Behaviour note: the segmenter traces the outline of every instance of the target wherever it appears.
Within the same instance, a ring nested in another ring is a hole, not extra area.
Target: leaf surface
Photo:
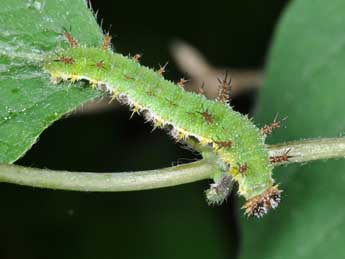
[[[83,44],[99,46],[102,41],[103,35],[92,13],[87,7],[84,0],[69,1],[65,0],[54,1],[34,0],[2,0],[0,14],[0,163],[12,163],[24,154],[36,141],[41,132],[53,122],[82,104],[102,95],[98,92],[87,88],[77,87],[69,87],[65,84],[57,86],[50,83],[48,75],[41,69],[41,64],[46,54],[60,47],[67,46],[63,34],[65,29],[69,31]]]
[[[341,135],[345,128],[345,119],[342,113],[345,109],[344,97],[345,93],[345,35],[344,31],[345,17],[343,13],[345,9],[345,2],[340,0],[328,2],[320,0],[298,0],[291,3],[286,11],[276,33],[269,59],[266,78],[260,100],[260,107],[256,119],[262,124],[271,122],[277,112],[283,117],[288,115],[288,120],[284,122],[287,127],[276,131],[269,139],[269,143],[274,143],[307,138],[328,137],[335,137]],[[261,220],[241,218],[243,233],[242,258],[311,258],[342,258],[345,253],[345,248],[343,244],[345,229],[345,208],[342,204],[345,196],[345,160],[316,161],[305,165],[291,165],[274,169],[274,175],[284,191],[280,206]]]

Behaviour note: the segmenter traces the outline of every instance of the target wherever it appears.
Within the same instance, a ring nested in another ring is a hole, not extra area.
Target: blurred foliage
[[[306,138],[329,137],[336,137],[345,132],[345,120],[341,114],[344,109],[345,77],[343,70],[345,66],[345,36],[343,28],[345,21],[343,13],[345,9],[345,1],[338,0],[327,3],[321,0],[300,0],[294,2],[287,10],[276,33],[273,46],[270,55],[266,79],[260,100],[260,111],[257,115],[257,119],[262,122],[270,121],[278,111],[283,116],[288,115],[289,119],[285,122],[287,128],[277,131],[269,141],[273,143]],[[243,237],[242,258],[343,258],[345,253],[343,242],[345,230],[345,208],[341,205],[345,192],[345,164],[344,160],[332,161],[321,161],[310,163],[306,165],[294,165],[275,169],[274,173],[284,191],[281,204],[278,209],[261,220],[246,219],[242,217]]]

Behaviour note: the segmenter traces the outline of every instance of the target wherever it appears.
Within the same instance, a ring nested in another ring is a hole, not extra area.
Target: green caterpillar
[[[213,187],[220,185],[227,194],[231,183],[230,178],[238,183],[238,193],[245,198],[247,202],[244,206],[246,215],[261,217],[269,210],[276,207],[280,200],[280,191],[271,176],[273,167],[265,143],[265,134],[258,129],[246,116],[232,110],[222,92],[218,100],[210,100],[199,94],[188,92],[183,89],[183,80],[178,85],[166,80],[162,76],[164,68],[154,71],[139,64],[137,54],[133,59],[112,52],[109,47],[111,39],[109,35],[105,36],[103,47],[88,47],[80,46],[70,33],[64,32],[71,48],[59,50],[53,55],[46,58],[44,68],[51,76],[53,82],[87,80],[94,87],[109,94],[124,104],[129,105],[133,112],[140,113],[157,128],[166,128],[175,139],[179,141],[196,140],[200,146],[214,150],[224,164],[225,171],[218,183],[212,185],[208,194],[209,200],[221,201],[226,198],[226,194],[217,199],[217,195],[222,196],[219,189]],[[226,78],[222,82],[224,89],[230,85]]]

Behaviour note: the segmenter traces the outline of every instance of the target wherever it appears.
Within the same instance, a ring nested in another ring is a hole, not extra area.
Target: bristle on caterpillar
[[[109,32],[104,36],[103,45],[102,43],[102,48],[103,50],[107,50],[110,49],[111,41],[112,37],[109,33]]]
[[[214,118],[212,114],[207,111],[205,111],[201,113],[203,117],[208,124],[212,124],[214,120]]]
[[[241,164],[238,169],[239,169],[239,173],[244,174],[246,173],[248,169],[248,165],[245,163],[243,164]]]
[[[132,58],[132,60],[136,62],[140,62],[140,60],[142,57],[142,55],[140,54],[135,54]]]
[[[216,150],[217,149],[224,148],[231,148],[232,144],[232,142],[230,141],[214,141],[215,145]]]
[[[267,124],[262,127],[261,129],[261,133],[264,135],[268,135],[272,133],[274,129],[277,129],[281,127],[281,122],[287,119],[287,117],[285,117],[280,120],[278,120],[278,113],[277,113],[272,123],[271,124]]]
[[[78,47],[79,45],[77,40],[67,31],[66,32],[65,30],[64,35],[68,42],[71,48]]]
[[[63,56],[59,57],[60,58],[54,60],[54,61],[59,62],[61,62],[68,65],[71,65],[75,63],[75,61],[73,57],[68,57]]]
[[[281,190],[279,190],[277,184],[266,191],[262,194],[255,197],[246,202],[246,203],[243,207],[245,210],[245,214],[248,216],[254,216],[258,218],[262,217],[266,214],[272,209],[275,209],[278,205],[280,201],[281,197]]]
[[[103,60],[100,61],[95,64],[95,66],[99,69],[104,69],[105,68],[105,64]]]
[[[217,78],[219,84],[218,87],[218,94],[216,100],[225,104],[229,104],[230,100],[231,81],[231,78],[228,79],[228,72],[226,71],[224,79],[221,79]]]
[[[185,85],[189,80],[187,80],[183,78],[181,78],[177,84],[178,85],[181,87],[184,87]]]
[[[270,161],[272,164],[277,163],[279,163],[289,161],[289,160],[292,156],[289,155],[289,153],[291,150],[290,148],[286,150],[282,155],[272,156],[270,157]]]
[[[205,85],[203,82],[202,84],[198,89],[198,94],[201,95],[205,96]]]
[[[166,62],[162,67],[161,65],[158,71],[157,71],[159,75],[163,76],[166,71],[166,68],[168,64],[168,62]]]

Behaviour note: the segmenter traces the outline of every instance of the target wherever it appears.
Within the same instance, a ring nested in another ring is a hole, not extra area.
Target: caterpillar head
[[[282,191],[278,189],[278,188],[277,184],[266,191],[262,194],[252,198],[252,199],[248,200],[244,206],[243,207],[245,210],[245,214],[249,216],[254,216],[258,218],[260,218],[264,216],[269,210],[274,209],[277,207],[280,201],[281,193]]]

